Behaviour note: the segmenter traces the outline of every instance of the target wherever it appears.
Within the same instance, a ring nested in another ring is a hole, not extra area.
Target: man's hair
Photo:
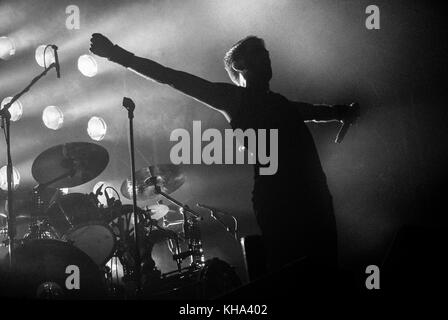
[[[241,60],[245,61],[251,58],[247,56],[247,49],[250,44],[260,45],[264,48],[265,47],[264,40],[252,35],[253,36],[248,36],[234,44],[230,49],[224,56],[224,62],[225,68],[231,79],[234,83],[239,84],[239,72],[232,67],[235,62]]]

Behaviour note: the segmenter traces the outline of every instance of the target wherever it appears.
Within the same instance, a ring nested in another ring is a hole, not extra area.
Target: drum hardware
[[[64,195],[58,190],[54,189],[53,198],[49,201],[42,197],[45,192],[53,192],[53,188],[73,187],[91,180],[102,172],[107,165],[109,157],[104,148],[88,143],[73,142],[53,147],[42,152],[33,163],[33,175],[39,184],[32,189],[32,206],[28,203],[24,211],[28,214],[15,217],[21,228],[20,238],[15,242],[18,249],[13,252],[18,254],[14,261],[21,264],[36,260],[36,270],[20,264],[18,271],[29,274],[26,279],[32,284],[33,291],[29,294],[44,297],[67,297],[67,293],[55,270],[62,261],[69,261],[69,256],[82,254],[84,265],[95,265],[96,270],[103,270],[102,273],[93,272],[93,267],[86,267],[92,278],[99,276],[94,282],[102,279],[110,284],[108,292],[115,295],[134,296],[140,292],[142,284],[149,291],[159,286],[164,279],[151,256],[152,249],[155,243],[166,241],[178,268],[172,273],[179,275],[203,271],[207,266],[202,245],[200,222],[203,218],[198,213],[169,195],[184,184],[185,178],[179,167],[169,164],[152,166],[141,169],[130,179],[125,180],[121,186],[122,195],[133,200],[133,205],[124,205],[108,195],[103,186],[95,193],[86,194],[74,193]],[[177,206],[183,220],[170,221],[166,218],[171,209],[160,201],[143,209],[136,206],[135,199],[144,200],[154,199],[161,196]],[[54,276],[35,282],[30,275],[46,268],[53,269]],[[106,192],[107,208],[100,204],[98,200],[99,192]],[[0,239],[5,246],[10,244],[2,234],[8,233],[8,228],[1,228]],[[184,233],[171,231],[166,227],[182,225]],[[120,289],[120,283],[113,280],[121,272],[125,291]],[[182,268],[182,264],[188,258],[192,259],[188,268]],[[184,241],[189,248],[183,252],[180,245]],[[62,256],[54,256],[55,251]],[[39,257],[34,255],[35,251],[39,253]]]
[[[203,267],[194,270],[190,267],[184,268],[179,272],[178,270],[163,274],[162,273],[160,285],[149,293],[151,299],[162,300],[175,300],[184,299],[192,300],[196,299],[201,300],[217,298],[230,291],[242,285],[241,281],[231,266],[225,262],[217,258],[206,260]]]
[[[58,239],[58,237],[55,231],[49,223],[45,217],[40,219],[36,217],[32,217],[32,221],[29,225],[29,232],[25,234],[22,241],[26,241],[44,239]]]
[[[172,226],[179,225],[184,223],[184,220],[182,220],[168,221],[168,220],[164,218],[162,222],[162,226],[165,228]]]
[[[151,193],[154,195],[160,195],[179,207],[179,212],[183,215],[184,221],[184,234],[186,239],[188,239],[188,250],[184,253],[179,252],[172,256],[177,265],[178,271],[182,269],[182,262],[186,257],[191,257],[190,267],[195,268],[199,268],[203,266],[205,259],[201,239],[200,230],[198,223],[202,218],[200,215],[186,205],[178,201],[162,190],[163,184],[167,181],[174,181],[177,179],[164,179],[164,177],[156,176],[154,175],[145,179],[146,187],[151,186]],[[186,180],[182,174],[182,176],[182,183]],[[162,186],[158,185],[161,181]],[[174,172],[174,170],[170,170],[169,172]],[[171,168],[170,166],[166,168]],[[172,190],[167,188],[165,189]]]

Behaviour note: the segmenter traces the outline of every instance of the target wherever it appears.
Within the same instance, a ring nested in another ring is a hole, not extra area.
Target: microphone
[[[115,200],[115,198],[110,198],[108,193],[106,189],[104,191],[105,199],[106,197],[107,206],[110,207],[112,206]]]
[[[95,193],[95,194],[98,198],[99,196],[103,195],[102,189],[104,185],[103,183],[101,186],[99,186]]]
[[[60,66],[58,56],[58,52],[57,54],[58,47],[56,45],[52,45],[52,47],[54,51],[55,61],[55,65],[57,76],[57,78],[60,78]]]

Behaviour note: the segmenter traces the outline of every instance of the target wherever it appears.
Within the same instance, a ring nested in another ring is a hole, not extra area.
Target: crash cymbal
[[[32,167],[32,174],[35,180],[41,184],[56,188],[68,188],[78,186],[94,179],[105,169],[109,161],[109,156],[106,149],[96,144],[83,142],[73,142],[55,146],[48,149],[41,153],[34,161]]]
[[[147,207],[147,209],[150,213],[151,219],[158,220],[164,217],[170,210],[168,206],[162,204],[158,204]]]
[[[143,168],[136,172],[136,180],[137,200],[147,200],[152,199],[157,196],[155,189],[155,180],[150,178],[157,177],[157,185],[160,186],[163,192],[169,194],[175,191],[183,185],[185,181],[185,177],[181,170],[180,166],[169,164],[163,164]],[[121,192],[124,197],[128,199],[132,199],[132,181],[130,177],[122,183]]]

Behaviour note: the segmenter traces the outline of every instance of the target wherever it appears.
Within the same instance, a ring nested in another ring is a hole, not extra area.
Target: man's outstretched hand
[[[360,116],[360,107],[359,103],[351,103],[349,107],[347,109],[344,121],[347,122],[354,124],[356,121]]]
[[[99,56],[107,58],[111,56],[113,49],[114,45],[108,38],[103,35],[98,33],[94,33],[91,38],[91,40],[90,51],[95,54]]]

